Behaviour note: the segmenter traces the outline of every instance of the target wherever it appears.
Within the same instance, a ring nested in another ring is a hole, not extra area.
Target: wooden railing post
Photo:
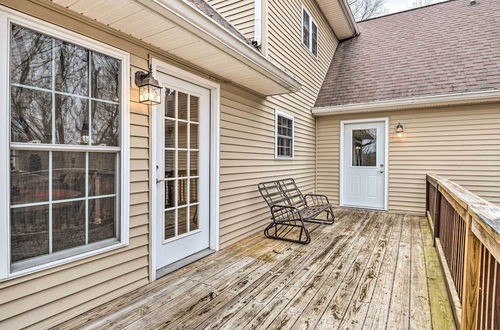
[[[478,295],[480,279],[480,242],[471,230],[473,220],[471,215],[467,212],[466,221],[465,252],[464,261],[464,273],[462,290],[463,294],[462,299],[462,310],[461,329],[476,329],[477,321],[478,299]]]
[[[434,248],[436,245],[436,240],[439,236],[440,224],[440,220],[441,200],[441,194],[439,190],[439,184],[436,184],[436,192],[434,196],[435,199],[434,204],[435,206],[434,233],[433,232],[434,240],[433,238]]]

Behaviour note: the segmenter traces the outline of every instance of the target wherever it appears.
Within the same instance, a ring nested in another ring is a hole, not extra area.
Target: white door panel
[[[156,229],[156,243],[157,269],[161,268],[201,251],[209,248],[209,233],[210,221],[209,217],[210,133],[210,90],[201,87],[159,72],[158,79],[163,88],[162,102],[161,106],[155,107],[155,117],[157,149],[157,181],[153,184],[157,185],[157,209],[155,213]]]
[[[366,208],[381,209],[385,209],[385,198],[386,144],[386,131],[385,122],[363,122],[361,123],[354,123],[344,124],[343,149],[343,155],[341,155],[341,160],[343,168],[343,183],[341,188],[342,198],[342,205]]]

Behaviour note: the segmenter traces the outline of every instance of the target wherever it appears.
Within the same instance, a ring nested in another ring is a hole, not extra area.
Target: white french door
[[[210,240],[210,120],[210,91],[204,88],[169,75],[158,72],[158,79],[163,88],[162,103],[155,108],[156,144],[156,186],[156,201],[157,209],[155,213],[156,268],[159,269],[201,251],[209,248]]]
[[[342,166],[341,203],[344,206],[349,206],[374,209],[386,209],[386,174],[387,169],[386,158],[386,121],[365,122],[361,122],[343,123],[343,145],[341,158]]]

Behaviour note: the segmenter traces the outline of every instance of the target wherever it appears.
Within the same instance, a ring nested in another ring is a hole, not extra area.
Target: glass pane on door
[[[164,139],[165,143],[163,157],[165,166],[164,170],[165,174],[164,196],[165,200],[164,207],[164,240],[168,240],[193,231],[199,229],[198,220],[198,183],[199,143],[199,124],[200,98],[185,92],[166,88],[164,107]]]
[[[352,166],[376,166],[376,155],[377,129],[359,129],[352,131]]]

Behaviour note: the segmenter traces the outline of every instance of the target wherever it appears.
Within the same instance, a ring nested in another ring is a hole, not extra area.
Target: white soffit
[[[106,25],[110,27],[161,49],[178,58],[191,63],[195,66],[223,79],[254,91],[263,95],[270,95],[294,92],[300,90],[300,82],[283,71],[269,61],[259,52],[234,35],[192,6],[181,0],[51,0],[56,4]]]
[[[356,23],[348,6],[347,1],[343,0],[317,0],[317,3],[331,27],[335,33],[337,37],[341,40],[351,38],[359,33]]]

